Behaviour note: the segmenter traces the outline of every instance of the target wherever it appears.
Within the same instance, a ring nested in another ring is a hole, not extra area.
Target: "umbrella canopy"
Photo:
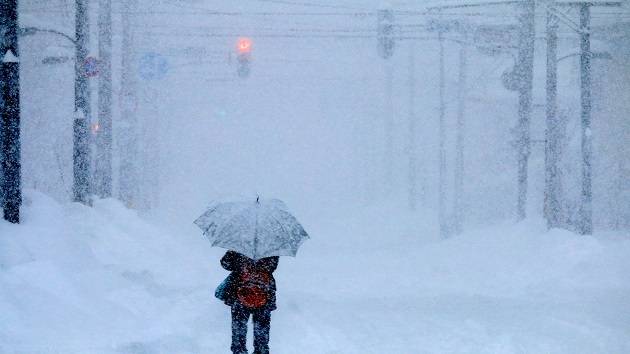
[[[309,236],[295,217],[288,212],[284,202],[275,199],[267,200],[258,200],[250,202],[219,202],[212,204],[206,212],[193,222],[202,229],[205,235],[212,245],[235,251],[255,260],[272,256],[295,256],[299,247]]]

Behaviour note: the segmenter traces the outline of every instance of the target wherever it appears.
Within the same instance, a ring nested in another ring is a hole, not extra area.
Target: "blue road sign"
[[[163,78],[167,75],[169,69],[169,65],[167,59],[163,56],[157,53],[151,53],[151,52],[143,55],[139,60],[138,73],[141,78],[145,80],[159,80]]]

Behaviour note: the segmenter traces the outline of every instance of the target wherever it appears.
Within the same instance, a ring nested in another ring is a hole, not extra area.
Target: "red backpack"
[[[237,291],[237,297],[239,302],[243,305],[249,308],[259,308],[268,303],[271,286],[271,276],[267,272],[260,270],[256,267],[251,265],[245,265],[239,275],[239,285]]]

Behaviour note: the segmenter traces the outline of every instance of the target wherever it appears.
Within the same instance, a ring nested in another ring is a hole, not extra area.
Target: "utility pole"
[[[581,53],[580,57],[581,89],[581,114],[582,142],[581,146],[582,154],[582,179],[581,204],[579,212],[580,218],[580,225],[579,229],[581,234],[588,235],[592,234],[592,165],[592,146],[591,113],[592,106],[591,97],[591,62],[590,27],[590,4],[585,2],[580,5],[580,41]]]
[[[119,149],[120,153],[119,186],[119,199],[128,207],[135,207],[137,203],[138,193],[138,141],[137,130],[138,126],[135,111],[137,105],[136,78],[134,68],[135,57],[134,52],[135,49],[132,26],[132,14],[136,8],[136,0],[124,1],[124,8],[122,18],[122,73],[121,88],[122,92],[121,107],[121,114],[119,127],[120,131],[118,140],[120,145]]]
[[[75,65],[75,114],[73,126],[73,175],[74,179],[73,188],[73,200],[87,205],[91,205],[90,194],[90,163],[88,125],[88,121],[90,116],[90,92],[85,67],[85,63],[88,51],[89,30],[87,0],[76,0],[75,29],[76,52]]]
[[[557,69],[558,19],[552,12],[548,10],[546,23],[547,41],[546,92],[546,123],[545,156],[545,183],[544,206],[544,212],[548,228],[555,228],[560,226],[560,188],[559,171],[558,167],[560,143],[559,138],[559,124],[557,114]]]
[[[384,181],[385,191],[388,195],[392,190],[393,169],[393,144],[394,118],[393,95],[393,64],[388,59],[385,63],[385,115],[384,119],[385,137],[385,145],[383,167],[384,165]]]
[[[565,3],[557,5],[576,7],[579,9],[579,15],[580,19],[579,28],[575,28],[575,24],[571,21],[564,18],[564,22],[568,22],[570,26],[579,33],[580,39],[580,61],[581,115],[581,143],[582,171],[581,202],[579,210],[579,218],[578,229],[581,234],[587,235],[592,234],[593,228],[592,213],[592,135],[591,122],[592,100],[591,93],[592,89],[591,74],[591,61],[594,57],[591,48],[590,38],[591,8],[595,6],[602,7],[621,7],[622,1],[607,1],[601,2],[579,1]],[[566,14],[558,18],[566,17]]]
[[[467,76],[467,61],[468,49],[467,36],[464,32],[462,44],[460,44],[459,61],[458,98],[458,104],[456,128],[456,149],[454,199],[454,211],[455,219],[454,232],[459,235],[463,230],[463,204],[464,174],[464,136],[465,124],[466,98]]]
[[[393,65],[390,60],[394,53],[396,42],[394,37],[394,23],[395,21],[393,9],[382,9],[377,12],[377,49],[378,55],[386,61],[385,64],[385,91],[385,119],[384,123],[385,133],[385,148],[383,157],[384,179],[385,192],[390,194],[392,185],[393,159],[393,127],[394,123],[393,98]]]
[[[7,221],[13,223],[20,223],[20,207],[22,202],[21,185],[20,104],[20,94],[18,32],[18,5],[17,0],[2,0],[0,4],[0,54],[2,58],[0,73],[0,115],[0,135],[1,141],[0,152],[1,168],[3,173],[1,183],[3,198],[2,204],[3,208],[3,218]]]
[[[112,57],[112,9],[111,0],[99,0],[99,7],[98,29],[99,39],[99,78],[98,101],[98,128],[96,138],[96,144],[97,154],[95,164],[95,174],[96,194],[102,198],[108,198],[112,196],[112,65],[111,61]]]
[[[621,7],[622,1],[610,1],[596,2],[580,0],[582,1],[565,2],[557,5],[578,8],[580,20],[579,27],[564,14],[553,7],[547,6],[548,11],[547,28],[547,122],[546,176],[545,212],[549,227],[557,226],[559,222],[559,215],[553,207],[554,202],[559,204],[559,179],[557,167],[558,139],[558,119],[556,115],[557,73],[556,63],[557,31],[557,21],[561,20],[579,34],[580,40],[581,131],[582,179],[578,229],[581,234],[592,234],[593,229],[592,214],[592,141],[591,118],[592,103],[591,60],[595,57],[591,50],[590,35],[591,7]],[[605,57],[604,53],[598,57]]]
[[[517,132],[518,134],[517,142],[518,156],[518,186],[517,209],[517,219],[522,220],[526,218],[528,179],[528,161],[530,153],[530,118],[532,109],[533,81],[533,67],[535,32],[535,0],[526,0],[519,4],[521,8],[521,13],[518,19],[520,31],[519,36],[519,43],[517,69],[517,76],[520,83],[519,88],[519,100]]]
[[[445,129],[445,116],[446,112],[445,91],[445,66],[444,37],[443,39],[444,31],[441,27],[438,32],[439,48],[439,99],[440,103],[439,110],[439,188],[438,192],[439,196],[438,207],[438,215],[440,231],[440,236],[444,238],[448,237],[448,223],[446,219],[446,180],[446,162],[445,139],[446,134]]]
[[[467,54],[467,38],[466,33],[468,26],[458,21],[440,21],[432,22],[429,27],[438,33],[439,55],[439,119],[438,138],[439,142],[438,205],[438,220],[441,239],[450,236],[451,232],[461,232],[463,216],[462,207],[463,183],[463,149],[465,102]],[[459,102],[457,114],[456,152],[453,208],[455,220],[449,220],[446,209],[447,177],[446,130],[446,83],[445,42],[444,33],[454,31],[464,34],[464,39],[460,41],[460,49],[459,60],[460,64],[459,79],[459,86],[457,96]]]
[[[416,83],[415,70],[415,46],[410,44],[409,49],[408,76],[409,92],[408,103],[409,107],[408,130],[409,134],[408,139],[408,190],[409,206],[410,210],[415,210],[417,205],[417,153],[416,130],[415,96],[416,92],[415,87]]]

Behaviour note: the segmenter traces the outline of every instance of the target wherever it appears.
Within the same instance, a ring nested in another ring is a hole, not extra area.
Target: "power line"
[[[375,15],[375,12],[301,12],[279,11],[241,12],[243,11],[216,11],[212,10],[190,11],[182,11],[178,12],[159,10],[151,10],[127,12],[121,10],[117,11],[113,13],[125,13],[137,15],[170,15],[213,16],[259,16],[263,17],[272,16],[310,16],[333,17],[342,17],[346,16],[359,18],[368,17]]]
[[[357,19],[364,19],[373,17],[376,13],[371,11],[359,12],[290,12],[282,11],[274,12],[270,11],[264,12],[217,11],[206,9],[201,9],[197,11],[165,11],[167,10],[125,11],[121,10],[113,11],[116,14],[141,15],[158,15],[181,16],[212,16],[255,17],[272,17],[276,16],[299,17],[353,17]],[[475,17],[498,18],[514,18],[516,14],[500,12],[491,13],[485,12],[449,13],[444,12],[436,13],[401,11],[394,11],[394,14],[405,16],[440,17]],[[630,12],[626,11],[620,11],[618,12],[612,12],[594,13],[592,18],[597,19],[626,19],[630,18]],[[67,14],[67,11],[59,10],[55,10],[52,8],[27,8],[22,12],[29,13]],[[545,14],[536,14],[535,18],[546,18]]]
[[[375,28],[362,27],[350,28],[325,28],[309,27],[305,28],[293,27],[286,27],[282,28],[278,27],[247,27],[246,30],[252,32],[276,31],[294,33],[311,33],[315,32],[328,33],[373,33],[378,30]],[[233,33],[240,34],[245,29],[232,26],[193,27],[178,27],[158,25],[146,26],[137,25],[133,28],[143,29],[147,29],[147,27],[165,30],[169,30],[192,31],[190,33],[201,32],[224,31],[232,31]]]
[[[188,33],[160,32],[143,32],[145,33],[138,33],[142,35],[153,36],[176,37],[191,37],[214,38],[233,38],[239,36],[245,36],[255,38],[320,38],[343,39],[373,39],[377,37],[374,35],[345,35],[323,34],[298,34],[276,33],[271,34],[267,33],[240,33],[236,34],[220,33],[194,34]]]
[[[341,9],[362,10],[366,9],[349,6],[339,5],[320,4],[318,3],[303,2],[299,2],[284,0],[256,0],[259,2],[274,3],[288,5],[292,5],[308,7],[330,8]]]

